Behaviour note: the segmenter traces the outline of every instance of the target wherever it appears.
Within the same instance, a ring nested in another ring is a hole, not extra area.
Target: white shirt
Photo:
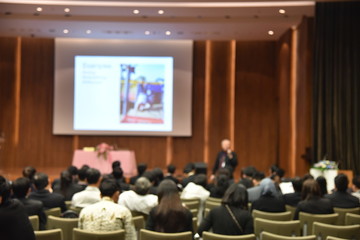
[[[92,205],[88,206],[81,210],[79,218],[79,228],[82,229],[95,232],[103,232],[114,231],[124,229],[125,231],[125,240],[136,240],[136,232],[132,221],[132,217],[131,213],[128,209],[113,202],[113,200],[109,197],[103,197],[102,200]]]
[[[360,190],[356,191],[358,192],[353,192],[352,195],[358,198],[360,202]]]
[[[127,208],[131,211],[135,211],[143,213],[148,215],[152,208],[153,208],[158,205],[158,198],[156,195],[150,194],[144,195],[140,195],[133,191],[134,190],[130,190],[124,192],[120,194],[118,203],[123,206]]]
[[[73,195],[72,200],[72,206],[75,207],[83,208],[92,204],[99,202],[101,199],[100,194],[101,196],[100,190],[96,187],[91,186],[87,186],[84,190]]]

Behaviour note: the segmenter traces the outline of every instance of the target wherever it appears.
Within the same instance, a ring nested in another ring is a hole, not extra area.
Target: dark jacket
[[[35,235],[27,214],[23,205],[17,200],[13,199],[4,204],[0,205],[0,238],[6,240],[18,240],[22,239],[31,240],[35,240]]]
[[[299,212],[303,212],[313,214],[329,214],[334,213],[334,211],[331,203],[329,199],[321,198],[314,198],[312,199],[300,201],[296,209],[294,216],[294,220],[295,220],[299,219]]]
[[[64,194],[61,189],[61,185],[59,184],[55,185],[53,189],[54,193],[57,193],[63,195],[65,197],[65,201],[71,201],[74,194],[83,191],[85,189],[83,185],[80,185],[75,183],[71,183],[66,190]]]
[[[214,233],[218,234],[229,235],[236,235],[249,234],[253,233],[253,219],[250,212],[246,210],[243,210],[239,208],[230,207],[232,212],[239,224],[242,228],[242,232],[224,205],[211,210],[209,214],[204,218],[199,227],[198,232],[201,236],[203,231],[208,231],[212,229]]]
[[[235,152],[232,152],[232,154],[233,158],[230,159],[225,151],[220,151],[217,155],[215,163],[213,169],[212,173],[215,174],[220,167],[220,162],[222,158],[225,158],[225,168],[227,168],[232,172],[233,172],[238,164],[238,161],[237,156]]]
[[[265,196],[262,196],[258,199],[253,202],[251,208],[256,210],[267,212],[284,212],[286,211],[285,204],[284,200],[281,198],[274,197],[267,195],[263,195]]]
[[[23,204],[28,215],[29,216],[37,215],[39,218],[39,224],[40,230],[45,230],[46,226],[47,218],[44,211],[43,204],[42,202],[37,200],[25,198],[20,198],[19,201]]]
[[[42,202],[45,210],[53,208],[60,207],[62,212],[66,211],[65,198],[65,197],[60,194],[56,193],[51,193],[47,190],[45,189],[43,190],[39,190],[35,192],[30,193],[29,198],[30,199],[38,200]]]
[[[286,205],[290,205],[291,206],[296,207],[301,200],[301,192],[293,192],[295,193],[291,193],[283,195],[284,200]]]
[[[336,191],[331,194],[329,194],[325,195],[325,198],[329,199],[331,202],[333,207],[342,208],[355,208],[360,206],[359,203],[359,199],[352,195],[346,192],[340,192]]]

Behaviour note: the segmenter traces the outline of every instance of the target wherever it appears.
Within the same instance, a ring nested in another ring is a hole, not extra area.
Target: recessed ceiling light
[[[165,34],[169,36],[170,34],[171,36],[171,31],[166,31]]]
[[[268,34],[272,36],[273,34],[274,36],[274,31],[273,30],[269,30],[268,33]]]
[[[163,13],[164,15],[164,10],[158,10],[158,14],[162,15]]]
[[[69,13],[70,12],[70,8],[66,8],[65,7],[64,12]]]
[[[281,14],[285,14],[287,12],[283,9],[279,9],[279,13]]]
[[[139,14],[141,12],[137,9],[135,9],[134,11],[133,9],[133,14]]]
[[[86,30],[86,34],[91,34],[93,32],[90,30]]]
[[[69,33],[69,30],[68,29],[64,29],[63,32],[65,34]]]
[[[41,7],[37,7],[36,10],[37,12],[41,12],[43,9]]]
[[[144,34],[146,35],[150,35],[150,31],[145,31]]]

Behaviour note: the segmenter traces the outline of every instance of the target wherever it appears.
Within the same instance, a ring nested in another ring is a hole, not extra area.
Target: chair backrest
[[[337,225],[345,225],[345,219],[346,213],[360,214],[360,207],[354,208],[338,208],[334,207],[334,212],[339,214],[338,221],[337,220]]]
[[[197,217],[198,215],[199,210],[197,209],[190,209],[190,213],[191,212],[193,217]]]
[[[326,240],[327,236],[330,236],[343,238],[348,239],[360,239],[360,225],[355,225],[341,226],[329,224],[322,223],[318,222],[314,222],[313,225],[313,234],[316,235],[319,240]]]
[[[202,234],[203,240],[256,240],[256,236],[254,234],[240,235],[235,236],[225,235],[217,234],[209,232],[204,231]]]
[[[34,216],[29,216],[29,220],[32,226],[34,231],[38,231],[39,229],[39,217],[36,215],[32,215]]]
[[[338,216],[338,214],[337,213],[331,214],[311,214],[303,212],[300,212],[299,215],[300,224],[302,229],[302,232],[304,236],[310,235],[314,234],[312,232],[313,226],[312,228],[314,221],[318,222],[330,224],[336,224]]]
[[[38,231],[34,231],[36,239],[37,240],[63,240],[63,236],[62,231],[61,229],[54,229],[50,230],[46,230]]]
[[[252,215],[254,219],[259,218],[272,220],[279,221],[288,221],[292,220],[291,216],[291,212],[285,211],[287,212],[281,212],[277,213],[267,212],[257,210],[253,210]]]
[[[196,233],[197,233],[198,229],[198,221],[197,217],[193,217],[192,220],[193,232]]]
[[[332,236],[327,236],[326,240],[349,240],[347,239],[334,237]]]
[[[255,219],[254,220],[254,232],[257,238],[261,237],[261,233],[265,231],[268,232],[285,236],[300,236],[300,222],[299,220],[291,221],[277,221],[265,219],[257,218]]]
[[[292,212],[291,213],[291,219],[294,219],[295,211],[296,211],[296,207],[288,205],[286,205],[286,211]]]
[[[205,204],[205,208],[207,208],[211,210],[211,209],[221,206],[221,202],[215,202],[206,200]]]
[[[189,232],[173,233],[161,233],[142,229],[140,232],[140,240],[192,240],[192,232],[188,231]]]
[[[84,230],[78,228],[74,228],[73,231],[73,240],[124,240],[125,238],[125,232],[126,231],[122,230],[107,232],[92,232]]]
[[[49,216],[53,216],[60,217],[61,215],[61,208],[57,207],[58,208],[54,208],[48,209],[44,211],[47,217]]]
[[[136,231],[140,231],[140,230],[145,228],[145,221],[143,216],[135,216],[137,217],[132,217],[132,220]]]
[[[65,206],[66,204],[67,209],[71,209],[70,208],[72,205],[72,201],[65,201]]]
[[[218,198],[210,197],[206,200],[208,201],[220,203],[222,202],[222,198]]]
[[[183,202],[188,209],[190,210],[197,209],[198,211],[200,204],[200,200],[196,200],[198,201],[191,201]]]
[[[208,217],[207,216],[210,212],[211,210],[207,208],[205,208],[204,213],[204,217]]]
[[[303,236],[296,237],[284,236],[267,232],[263,232],[262,235],[262,239],[260,240],[316,240],[316,236],[315,235]]]
[[[360,224],[360,215],[356,214],[348,213],[346,213],[345,220],[345,225],[349,225]]]
[[[48,229],[61,229],[63,233],[63,239],[66,240],[72,240],[73,238],[73,229],[77,227],[78,225],[78,218],[62,218],[53,216],[49,216],[48,219],[47,223]]]

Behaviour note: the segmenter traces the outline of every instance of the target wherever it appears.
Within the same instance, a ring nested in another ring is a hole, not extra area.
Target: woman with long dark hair
[[[75,193],[82,191],[83,189],[80,185],[73,183],[73,178],[71,173],[67,170],[63,171],[62,171],[60,175],[60,185],[55,185],[53,189],[53,191],[62,195],[65,197],[65,201],[70,201]]]
[[[299,217],[299,212],[304,212],[314,214],[329,214],[334,213],[334,211],[330,200],[322,197],[322,195],[320,187],[317,181],[313,179],[308,179],[303,183],[302,192],[302,201],[300,201],[295,212],[294,218],[296,221]]]
[[[188,209],[184,207],[181,201],[180,196],[176,184],[171,180],[163,180],[158,187],[158,197],[159,205],[152,209],[147,220],[146,229],[159,232],[169,233],[173,233],[189,231],[193,231],[192,226],[192,213]]]
[[[204,218],[199,227],[198,232],[201,236],[203,231],[207,231],[212,229],[214,233],[226,235],[240,235],[253,233],[253,220],[251,215],[248,209],[248,194],[246,189],[242,184],[234,183],[228,188],[223,197],[221,206],[216,208],[212,209],[208,215]]]

